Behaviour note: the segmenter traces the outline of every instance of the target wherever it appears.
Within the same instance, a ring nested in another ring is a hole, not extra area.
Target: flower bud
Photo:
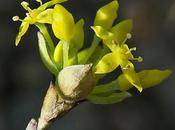
[[[63,40],[67,41],[71,39],[73,35],[74,31],[74,25],[75,25],[73,17],[71,13],[67,11],[64,7],[58,4],[58,6],[57,4],[54,8],[53,15],[53,19],[52,28],[54,33],[57,38]]]
[[[85,99],[92,90],[95,84],[94,78],[92,72],[92,64],[88,64],[84,65],[75,65],[64,68],[59,74],[58,78],[58,82],[60,89],[60,90],[64,96],[73,100],[73,101],[77,101]]]

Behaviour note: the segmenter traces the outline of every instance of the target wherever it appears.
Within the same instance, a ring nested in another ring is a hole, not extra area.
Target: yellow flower
[[[21,4],[24,9],[28,11],[26,14],[26,16],[23,20],[19,19],[19,17],[18,16],[14,16],[13,19],[14,21],[18,21],[18,20],[22,21],[22,23],[19,29],[19,32],[16,38],[15,44],[18,45],[22,37],[27,31],[29,27],[30,24],[41,23],[47,23],[51,24],[52,22],[52,13],[53,9],[45,9],[47,8],[54,5],[58,3],[64,2],[67,0],[52,0],[44,4],[41,4],[43,3],[39,0],[35,0],[38,2],[40,2],[41,5],[36,9],[33,9],[33,10],[30,8],[28,3],[24,1]]]
[[[132,27],[131,24],[132,21],[128,20],[130,21],[125,21],[115,26],[109,31],[100,26],[96,26],[91,28],[95,31],[96,35],[102,39],[105,45],[109,47],[109,48],[112,52],[107,54],[104,56],[102,58],[98,63],[96,66],[96,69],[95,73],[98,74],[103,74],[111,72],[117,68],[119,66],[120,66],[122,70],[124,75],[129,82],[137,88],[140,92],[142,91],[142,87],[139,80],[137,73],[136,74],[134,66],[131,61],[132,60],[137,60],[141,63],[142,59],[141,57],[135,58],[134,57],[131,52],[136,50],[136,48],[133,48],[129,49],[127,44],[125,44],[126,40],[130,38],[131,38],[131,34],[129,33]],[[123,35],[118,35],[118,34],[122,34]],[[125,27],[127,26],[128,28]],[[125,35],[125,39],[124,37]]]

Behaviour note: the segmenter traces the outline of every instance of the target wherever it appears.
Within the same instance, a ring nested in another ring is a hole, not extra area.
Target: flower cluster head
[[[141,92],[144,88],[148,88],[154,86],[158,84],[165,79],[171,74],[171,70],[147,70],[136,72],[134,65],[131,61],[135,60],[139,62],[143,60],[141,56],[135,58],[131,52],[136,51],[136,47],[130,48],[128,47],[127,40],[132,37],[131,32],[133,27],[133,23],[131,19],[127,19],[115,24],[115,21],[117,17],[117,13],[119,6],[118,1],[114,0],[98,9],[95,17],[93,25],[90,27],[95,31],[91,46],[87,48],[83,49],[84,41],[84,20],[82,19],[75,21],[73,16],[61,3],[67,0],[51,0],[43,4],[41,0],[35,0],[41,4],[37,9],[31,9],[28,2],[21,2],[22,7],[27,11],[25,19],[21,19],[17,16],[13,16],[13,20],[22,22],[20,27],[19,32],[16,38],[16,45],[18,45],[22,37],[27,31],[30,25],[35,25],[39,29],[38,36],[38,42],[40,55],[43,62],[51,73],[55,76],[56,82],[59,86],[59,79],[65,79],[59,76],[60,72],[63,76],[62,70],[69,70],[73,76],[75,71],[70,70],[78,67],[70,67],[72,66],[90,64],[92,64],[92,69],[88,69],[92,72],[93,79],[94,77],[93,84],[89,83],[90,86],[84,85],[87,87],[95,88],[93,89],[88,89],[89,92],[85,92],[88,96],[86,94],[86,98],[90,101],[94,103],[100,104],[104,104],[115,103],[121,101],[126,98],[132,95],[126,91],[134,86]],[[109,73],[121,67],[122,74],[116,78],[117,79],[106,84],[98,84],[99,80]],[[59,40],[55,45],[48,31],[47,30],[47,26],[51,26],[54,36]],[[80,84],[85,83],[85,81],[81,81],[74,83],[80,88],[86,91]],[[65,68],[69,66],[69,69],[65,69]],[[79,75],[75,77],[82,77]],[[71,81],[77,81],[76,79]],[[69,83],[66,83],[68,87]],[[60,87],[62,89],[64,85]],[[151,78],[156,77],[158,78]]]

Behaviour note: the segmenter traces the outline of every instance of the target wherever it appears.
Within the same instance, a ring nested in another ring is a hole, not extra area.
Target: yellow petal
[[[52,18],[53,20],[52,16],[53,18],[53,9],[48,9],[42,12],[37,16],[36,21],[40,23],[45,23],[52,24]]]
[[[119,66],[119,60],[118,56],[114,53],[108,53],[110,54],[106,54],[99,62],[96,66],[96,72],[94,73],[98,74],[102,74],[111,72]]]
[[[91,28],[93,29],[96,35],[100,38],[104,40],[107,39],[111,39],[111,37],[115,36],[110,32],[101,26],[92,26]]]
[[[27,31],[29,27],[29,23],[24,21],[25,22],[22,22],[21,26],[20,26],[18,35],[16,37],[16,42],[15,40],[16,47],[18,45],[22,37]],[[25,20],[25,19],[24,18],[24,20]]]
[[[171,70],[146,70],[142,71],[138,73],[139,77],[140,80],[143,87],[144,88],[149,88],[158,84],[159,84],[168,77],[169,77],[172,72]]]
[[[111,32],[115,34],[115,37],[117,41],[121,44],[126,38],[128,33],[131,33],[131,31],[133,27],[133,23],[131,19],[127,19],[129,20],[125,20],[117,24],[113,27],[112,26]]]
[[[143,88],[142,87],[138,76],[136,72],[135,71],[134,65],[129,61],[122,61],[121,64],[120,64],[125,77],[126,77],[127,80],[141,92]]]
[[[118,86],[121,91],[126,91],[133,87],[133,86],[126,78],[124,74],[120,74],[122,75],[118,76],[117,81],[116,81]]]
[[[113,23],[117,16],[117,12],[119,5],[117,1],[113,1],[108,4],[102,7],[97,11],[94,23],[94,26],[102,26],[106,29],[107,29],[111,28]]]
[[[53,15],[53,19],[52,28],[54,33],[57,38],[63,40],[68,41],[72,38],[74,31],[74,20],[72,14],[66,10],[63,6],[59,5],[56,5],[54,8]]]

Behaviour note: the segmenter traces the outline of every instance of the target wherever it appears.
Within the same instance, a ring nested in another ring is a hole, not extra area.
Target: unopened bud
[[[70,98],[75,101],[77,101],[85,99],[90,92],[91,92],[93,88],[95,83],[94,78],[92,72],[92,64],[87,64],[85,65],[75,65],[64,68],[59,74],[58,78],[58,82],[60,90],[65,97]]]

